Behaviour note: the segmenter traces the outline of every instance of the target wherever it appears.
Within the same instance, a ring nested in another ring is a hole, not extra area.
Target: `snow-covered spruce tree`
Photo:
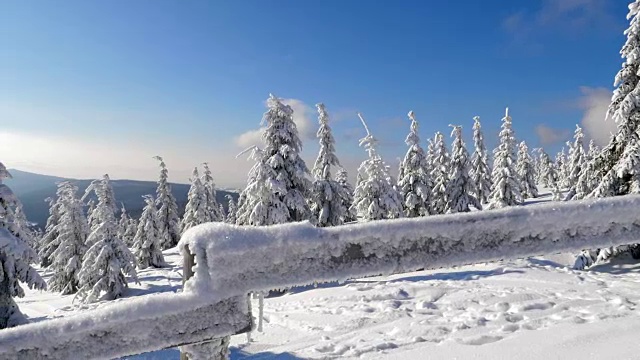
[[[469,168],[470,164],[468,152],[462,138],[462,127],[450,125],[453,129],[451,135],[454,139],[452,146],[449,179],[446,190],[446,197],[447,204],[446,209],[446,213],[470,212],[470,206],[474,206],[477,209],[483,209],[480,203],[473,194],[474,185],[469,173]]]
[[[640,70],[640,58],[637,54],[640,50],[640,1],[635,0],[629,6],[629,12],[627,18],[630,22],[630,26],[625,32],[627,39],[620,52],[624,60],[621,70],[617,73],[614,83],[617,87],[614,91],[611,102],[608,109],[607,116],[615,121],[617,126],[616,132],[608,143],[595,159],[595,167],[600,183],[589,197],[602,197],[629,194],[634,175],[632,169],[621,169],[622,161],[629,166],[630,162],[621,159],[625,156],[633,156],[631,151],[624,151],[629,147],[637,147],[635,143],[639,140],[637,135],[640,125],[640,78],[638,74]]]
[[[557,171],[558,177],[558,185],[562,188],[566,188],[568,185],[568,165],[567,167],[568,162],[565,147],[563,147],[560,152],[556,153],[555,163],[555,167]]]
[[[521,198],[519,179],[515,167],[515,137],[512,128],[512,120],[507,108],[503,120],[502,129],[499,134],[500,140],[500,144],[494,151],[494,161],[492,173],[492,187],[489,199],[488,209],[493,209],[516,205],[518,205]]]
[[[137,220],[133,218],[129,218],[129,222],[126,230],[124,234],[122,239],[123,241],[127,246],[127,247],[132,248],[135,235],[137,231],[138,224],[138,220]]]
[[[230,195],[226,195],[226,197],[228,201],[227,213],[226,217],[225,222],[231,224],[236,224],[237,218],[236,216],[237,212],[237,205],[232,196]]]
[[[568,184],[570,188],[574,188],[576,185],[583,165],[586,160],[586,155],[584,150],[584,146],[583,142],[584,136],[582,129],[579,125],[576,125],[576,129],[574,133],[574,142],[571,148],[571,154],[568,160],[569,164]]]
[[[28,220],[24,211],[22,203],[18,201],[15,207],[14,221],[22,235],[22,239],[27,242],[32,249],[36,249],[37,246],[34,232]]]
[[[622,69],[617,73],[614,83],[617,87],[614,91],[607,115],[616,122],[617,130],[612,136],[608,144],[593,160],[594,177],[599,183],[587,197],[602,197],[622,195],[638,192],[640,177],[638,165],[638,159],[640,151],[640,137],[637,133],[640,129],[640,78],[638,74],[640,70],[640,58],[638,54],[640,50],[640,0],[636,0],[629,5],[629,12],[627,18],[630,22],[630,26],[625,32],[627,39],[619,54],[625,59],[622,65]],[[597,256],[597,260],[603,260],[611,256],[631,250],[633,256],[640,259],[640,244],[616,248],[600,249]]]
[[[31,265],[37,260],[37,254],[22,237],[22,233],[16,225],[12,207],[16,206],[18,200],[8,186],[2,184],[3,180],[11,177],[5,166],[0,161],[0,329],[11,327],[25,323],[26,321],[13,298],[24,296],[24,291],[20,283],[21,282],[33,289],[45,289],[46,285],[35,269]]]
[[[86,217],[88,221],[89,229],[90,229],[94,228],[94,224],[92,222],[93,217],[92,214],[96,207],[96,203],[94,199],[90,198],[86,205]]]
[[[85,243],[89,232],[88,223],[83,210],[83,203],[77,196],[78,187],[69,182],[63,182],[62,187],[64,195],[60,200],[61,207],[60,209],[61,215],[59,223],[56,227],[58,235],[57,241],[59,245],[52,255],[52,262],[50,269],[54,272],[49,282],[49,290],[61,292],[63,295],[76,293],[79,287],[78,274],[82,265],[82,260],[86,250]]]
[[[425,157],[426,165],[426,170],[429,175],[431,175],[433,171],[433,166],[435,155],[435,151],[433,139],[429,138],[427,140],[427,148]],[[434,136],[435,140],[436,136]]]
[[[491,190],[491,171],[488,165],[488,157],[487,150],[485,146],[483,134],[481,128],[480,118],[477,116],[474,117],[473,135],[475,150],[472,156],[470,172],[472,180],[474,185],[473,192],[477,200],[482,203],[486,203]]]
[[[405,140],[405,142],[409,147],[402,162],[401,160],[397,187],[401,194],[403,200],[404,214],[407,217],[417,217],[431,214],[431,191],[432,185],[430,179],[430,174],[427,173],[427,164],[426,155],[420,144],[420,139],[418,133],[418,123],[412,110],[408,115],[411,121],[410,130]]]
[[[118,223],[118,236],[122,239],[124,240],[124,236],[128,228],[130,223],[130,219],[127,212],[125,207],[123,203],[120,210],[120,217]],[[126,240],[125,243],[127,243]]]
[[[188,194],[188,201],[185,207],[185,212],[181,224],[181,234],[183,234],[190,228],[210,221],[210,217],[205,190],[200,178],[197,167],[192,171],[191,184]]]
[[[348,174],[345,168],[341,168],[337,171],[335,179],[340,185],[344,191],[341,192],[342,199],[341,200],[343,205],[347,210],[344,216],[343,223],[348,223],[357,221],[357,213],[355,212],[353,207],[354,195],[355,190],[351,184],[348,180]]]
[[[168,182],[168,170],[162,157],[156,155],[154,158],[159,161],[160,171],[156,192],[156,205],[158,210],[156,215],[158,223],[160,240],[163,249],[168,249],[177,245],[180,237],[180,221],[178,213],[178,208],[175,197],[172,193],[170,184]]]
[[[367,221],[398,218],[403,216],[403,212],[402,199],[401,195],[394,186],[395,182],[389,172],[389,168],[382,159],[377,151],[377,140],[371,134],[361,114],[358,115],[367,132],[367,136],[360,140],[360,146],[364,147],[368,154],[368,158],[362,162],[358,170],[360,176],[360,180],[355,189],[353,209],[357,212],[359,218]]]
[[[547,188],[551,188],[549,180],[547,176],[550,167],[553,167],[553,163],[552,163],[548,154],[542,148],[538,148],[538,161],[539,165],[538,176],[537,182],[543,186]]]
[[[238,215],[238,225],[255,225],[259,226],[311,220],[312,215],[306,200],[312,184],[308,178],[309,171],[300,154],[302,146],[296,125],[293,121],[293,109],[271,94],[267,104],[268,109],[263,116],[262,123],[265,127],[262,137],[265,143],[265,148],[261,151],[254,150],[251,157],[256,160],[256,164],[250,172],[248,184],[244,192],[245,197],[239,205]]]
[[[57,185],[56,198],[47,198],[46,200],[49,204],[49,216],[47,220],[44,233],[38,248],[38,254],[40,261],[40,266],[44,268],[49,266],[51,263],[51,255],[56,249],[58,245],[57,240],[58,234],[56,226],[58,225],[61,215],[60,211],[61,205],[60,201],[64,194],[63,183],[58,183]]]
[[[223,212],[220,212],[220,207],[216,199],[216,186],[209,165],[205,162],[203,165],[204,172],[201,179],[201,183],[203,184],[207,207],[208,212],[209,222],[219,222],[223,221]]]
[[[115,212],[113,197],[113,190],[106,174],[101,181],[94,181],[90,187],[95,193],[98,199],[98,203],[92,214],[96,222],[95,228],[91,230],[86,242],[89,248],[85,254],[78,277],[80,286],[77,295],[83,302],[87,303],[97,301],[102,299],[109,300],[120,297],[128,286],[125,275],[129,275],[137,283],[137,276],[135,268],[135,258],[124,242],[117,236],[118,228]]]
[[[133,251],[137,261],[138,268],[143,269],[150,267],[160,268],[166,265],[162,252],[161,245],[161,230],[158,225],[157,212],[154,199],[150,194],[143,197],[146,204],[139,220],[137,231],[134,238]]]
[[[320,126],[317,132],[317,137],[319,140],[320,149],[312,171],[314,179],[311,190],[309,201],[313,219],[317,220],[317,225],[321,227],[334,226],[342,225],[349,211],[344,202],[344,187],[332,178],[331,170],[331,166],[341,167],[339,161],[335,153],[335,141],[329,123],[329,118],[325,108],[324,104],[320,103],[316,105],[318,112],[318,119]]]
[[[535,179],[535,172],[531,157],[528,150],[528,147],[524,141],[522,141],[519,146],[516,170],[520,184],[521,195],[523,200],[529,198],[534,198],[538,197],[538,191]]]
[[[218,207],[219,215],[220,213],[220,221],[226,223],[227,215],[224,207],[222,203],[220,203]]]
[[[450,165],[450,156],[442,133],[437,132],[434,139],[433,146],[433,155],[431,159],[431,177],[433,184],[431,196],[431,208],[432,214],[445,214],[447,210],[447,206],[448,202],[447,197],[447,188],[449,181]]]

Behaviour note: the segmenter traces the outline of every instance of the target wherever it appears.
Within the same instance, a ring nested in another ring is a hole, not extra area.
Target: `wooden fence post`
[[[228,359],[229,353],[229,344],[230,336],[201,343],[188,345],[180,347],[180,360],[198,360],[203,359],[220,360],[224,360]],[[186,244],[183,256],[183,288],[186,281],[194,275],[193,268],[195,264],[195,257]]]

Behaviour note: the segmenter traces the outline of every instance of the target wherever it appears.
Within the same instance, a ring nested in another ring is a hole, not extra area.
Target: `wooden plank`
[[[210,304],[199,305],[204,299],[187,294],[161,294],[129,299],[70,317],[50,320],[0,331],[0,359],[44,359],[51,360],[74,359],[110,359],[188,344],[197,343],[251,330],[251,320],[247,311],[246,295]]]

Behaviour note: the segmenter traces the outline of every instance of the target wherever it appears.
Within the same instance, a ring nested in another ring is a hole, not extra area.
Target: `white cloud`
[[[316,129],[313,117],[314,110],[302,101],[297,99],[282,99],[283,103],[290,106],[293,110],[293,119],[297,127],[300,136],[303,141],[315,138]],[[261,135],[264,128],[260,127],[260,128],[247,131],[239,135],[234,138],[235,144],[239,147],[244,149],[253,146],[261,146],[263,143]]]
[[[584,111],[581,123],[587,135],[600,145],[604,145],[608,143],[611,133],[616,132],[616,125],[614,121],[606,116],[607,110],[611,101],[611,91],[604,88],[592,88],[584,86],[579,89],[583,95],[579,101],[579,105]]]
[[[561,143],[569,139],[570,135],[570,131],[567,129],[555,129],[543,124],[539,124],[541,125],[536,126],[535,131],[540,141],[541,145],[552,145],[556,144]]]

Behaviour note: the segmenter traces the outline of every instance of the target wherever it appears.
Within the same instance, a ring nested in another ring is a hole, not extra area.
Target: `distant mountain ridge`
[[[9,169],[14,179],[6,179],[5,182],[19,198],[23,205],[25,213],[30,221],[36,223],[43,229],[49,214],[49,207],[45,200],[50,197],[55,197],[58,181],[71,181],[79,187],[79,195],[82,195],[93,179],[73,179],[39,174],[13,169]],[[117,203],[124,205],[130,215],[137,218],[141,213],[144,205],[143,195],[151,194],[155,196],[157,183],[153,181],[121,180],[112,180],[111,183],[113,187]],[[187,195],[190,185],[186,184],[171,183],[172,192],[176,199],[181,216],[187,201]],[[226,190],[218,190],[216,198],[226,208],[228,203],[225,195],[231,195],[236,201],[239,193]]]

